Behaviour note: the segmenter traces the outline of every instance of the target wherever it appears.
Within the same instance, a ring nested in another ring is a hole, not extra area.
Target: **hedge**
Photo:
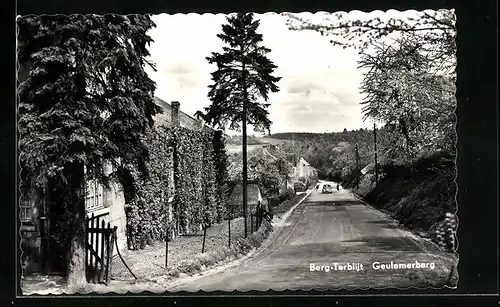
[[[126,206],[127,226],[127,235],[129,242],[129,247],[133,249],[144,247],[147,237],[157,240],[165,240],[167,228],[171,230],[179,229],[183,232],[188,232],[202,225],[209,226],[213,223],[219,222],[224,216],[227,202],[224,190],[224,181],[227,173],[226,156],[223,133],[207,129],[195,131],[180,127],[167,128],[162,126],[148,131],[144,137],[150,156],[146,165],[148,176],[142,179],[138,174],[133,174],[136,183],[133,197]],[[170,198],[174,201],[167,203]]]

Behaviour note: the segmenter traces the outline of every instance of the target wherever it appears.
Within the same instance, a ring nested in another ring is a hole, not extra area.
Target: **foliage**
[[[279,203],[280,203],[287,200],[292,199],[296,195],[293,189],[291,188],[287,188],[287,189],[283,191],[278,195],[278,199]]]
[[[228,144],[238,145],[242,145],[242,136],[240,135],[233,135],[235,136],[231,136],[227,137],[226,142]],[[253,135],[248,135],[247,138],[247,144],[250,145],[254,145],[263,144],[262,140],[261,140],[257,137]]]
[[[147,15],[102,15],[45,15],[36,17],[23,17],[18,20],[19,62],[28,66],[29,72],[25,79],[19,86],[19,123],[21,164],[33,172],[39,186],[44,187],[50,178],[60,177],[63,183],[68,179],[62,173],[69,163],[84,162],[89,177],[97,177],[104,185],[108,182],[102,168],[105,159],[115,162],[118,157],[126,164],[143,165],[147,156],[143,145],[140,141],[140,136],[148,124],[152,124],[152,116],[159,111],[151,98],[156,84],[144,73],[145,57],[149,55],[147,48],[152,39],[145,32],[155,25]]]
[[[137,189],[136,194],[127,207],[127,225],[129,241],[132,242],[131,248],[143,247],[144,237],[149,235],[156,240],[162,240],[166,238],[167,227],[173,230],[178,222],[185,232],[189,224],[192,227],[202,224],[208,227],[213,223],[218,222],[224,217],[227,200],[225,181],[227,180],[227,170],[223,136],[221,132],[208,129],[196,131],[180,127],[167,128],[160,127],[148,131],[144,139],[152,156],[147,164],[148,178],[143,179]],[[173,219],[169,218],[169,205],[167,200],[173,196],[172,209]]]
[[[445,149],[450,150],[454,145],[454,110],[456,106],[454,79],[448,76],[432,73],[429,66],[430,61],[423,53],[421,43],[407,40],[398,40],[397,45],[376,45],[375,54],[363,53],[360,62],[360,67],[367,68],[361,87],[362,92],[366,95],[362,103],[365,118],[370,118],[384,123],[403,137],[395,139],[394,145],[411,157],[424,151],[431,152]],[[401,138],[406,142],[401,142]]]
[[[271,50],[259,44],[263,41],[262,35],[256,32],[260,22],[253,19],[253,13],[239,14],[227,17],[227,24],[222,25],[222,33],[217,35],[227,45],[223,47],[223,53],[213,52],[211,57],[207,57],[208,63],[217,65],[217,70],[212,73],[212,79],[213,83],[210,87],[209,96],[212,104],[205,109],[205,118],[208,123],[223,128],[229,123],[230,129],[239,131],[243,116],[252,125],[256,131],[269,131],[271,123],[268,117],[267,109],[269,105],[258,101],[258,97],[262,97],[267,102],[269,92],[278,92],[280,88],[275,84],[281,79],[271,75],[277,67],[266,56]]]
[[[61,193],[70,194],[72,218],[66,222],[72,223],[72,232],[67,232],[64,228],[54,229],[72,237],[75,244],[71,256],[80,266],[70,270],[70,280],[80,283],[84,279],[82,253],[85,233],[83,217],[84,203],[81,191],[85,179],[83,175],[85,167],[87,179],[96,179],[106,187],[110,179],[104,172],[103,165],[106,160],[122,169],[142,171],[149,154],[140,137],[148,125],[152,125],[154,116],[159,110],[154,103],[152,96],[155,86],[144,70],[149,54],[147,47],[152,40],[146,33],[151,28],[155,26],[148,15],[41,15],[20,17],[17,21],[18,39],[18,57],[20,68],[18,92],[19,96],[18,118],[21,177],[23,192],[30,190],[32,179],[46,196],[49,184],[59,184]],[[48,204],[57,205],[61,202],[49,200]]]
[[[283,150],[288,153],[295,152],[311,163],[312,166],[318,169],[318,175],[320,179],[326,179],[336,181],[340,180],[344,181],[347,177],[358,178],[354,174],[356,171],[356,155],[355,144],[358,144],[359,164],[359,170],[374,162],[374,141],[373,130],[365,129],[351,130],[353,131],[318,134],[294,134],[298,141],[288,142],[283,146]],[[434,153],[431,150],[422,152],[411,158],[408,155],[407,151],[395,146],[403,139],[402,135],[391,127],[383,126],[377,129],[377,146],[379,154],[377,159],[380,166],[393,162],[404,164],[405,163],[411,163],[419,158]],[[291,133],[283,133],[272,137],[287,140],[292,138]],[[350,173],[354,173],[352,177]],[[453,153],[453,151],[446,151]]]
[[[365,119],[369,118],[383,123],[386,128],[392,128],[391,135],[387,135],[387,140],[391,139],[391,144],[400,154],[399,158],[410,161],[416,159],[418,154],[425,154],[445,149],[453,153],[455,140],[454,125],[454,110],[456,106],[454,81],[455,77],[453,70],[456,62],[456,47],[454,42],[456,35],[454,10],[442,10],[434,11],[427,10],[420,12],[402,13],[398,16],[382,16],[368,15],[355,17],[341,13],[331,14],[324,14],[322,22],[314,22],[303,17],[299,14],[287,14],[290,28],[294,30],[308,30],[317,31],[332,38],[331,43],[335,46],[358,49],[361,55],[360,68],[366,69],[361,89],[366,96],[363,101]]]
[[[324,14],[322,22],[315,22],[302,17],[298,14],[284,13],[288,18],[288,24],[291,29],[299,31],[306,30],[316,31],[331,38],[330,43],[334,46],[341,46],[345,48],[355,48],[362,51],[369,49],[372,45],[384,41],[389,41],[396,37],[406,37],[421,43],[433,65],[439,67],[447,69],[454,67],[456,48],[455,40],[456,36],[456,30],[455,26],[456,18],[454,10],[441,9],[436,11],[428,10],[418,12],[402,13],[398,16],[380,17],[366,15],[360,18],[353,18],[344,13]]]
[[[262,150],[256,150],[251,152],[248,161],[249,168],[248,179],[251,180],[257,181],[262,190],[263,196],[266,197],[273,195],[278,194],[280,185],[284,179],[290,172],[291,168],[291,164],[285,160],[283,156],[275,157],[271,157],[263,152]],[[242,161],[241,154],[234,154],[231,158],[229,166],[229,180],[236,182],[242,182]]]
[[[134,173],[134,181],[139,182],[137,186],[135,194],[127,201],[126,209],[127,221],[127,234],[130,239],[129,244],[131,248],[143,247],[145,243],[145,236],[148,235],[155,239],[162,239],[166,237],[166,229],[165,225],[168,215],[168,199],[173,195],[174,191],[173,183],[169,177],[173,170],[173,151],[172,149],[173,143],[171,135],[169,131],[162,127],[151,129],[150,128],[144,136],[143,141],[147,146],[150,153],[150,158],[146,165],[146,169],[149,175],[147,178],[141,177],[138,173]],[[128,190],[127,185],[123,190]]]
[[[217,201],[218,207],[217,211],[219,214],[216,221],[220,221],[224,219],[223,212],[224,214],[225,210],[227,215],[227,206],[230,188],[228,184],[229,172],[228,173],[229,162],[225,145],[226,141],[225,136],[221,130],[215,130],[213,140],[214,160],[214,164],[216,172],[217,191],[216,192],[218,196]]]
[[[425,233],[435,240],[439,238],[433,237],[435,230],[442,228],[442,222],[446,217],[447,213],[455,213],[457,209],[456,195],[457,187],[455,181],[456,175],[455,156],[445,152],[438,152],[410,163],[395,163],[384,170],[388,173],[379,181],[378,187],[374,189],[369,182],[363,181],[359,188],[365,192],[356,191],[374,206],[387,211],[403,224],[408,227]]]

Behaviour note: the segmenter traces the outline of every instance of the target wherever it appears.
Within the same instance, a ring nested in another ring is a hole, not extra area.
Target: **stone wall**
[[[110,207],[108,220],[112,226],[117,226],[117,243],[120,252],[127,248],[126,227],[125,202],[124,196],[123,189],[120,184],[114,183],[109,190],[104,190],[106,205]],[[117,253],[114,246],[114,255],[118,254]]]

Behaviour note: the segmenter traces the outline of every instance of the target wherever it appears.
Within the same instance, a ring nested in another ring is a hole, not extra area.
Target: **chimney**
[[[179,126],[179,113],[180,103],[177,101],[172,101],[171,104],[171,125],[174,126]]]

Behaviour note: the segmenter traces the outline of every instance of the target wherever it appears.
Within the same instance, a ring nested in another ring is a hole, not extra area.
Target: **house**
[[[61,253],[56,256],[55,244],[54,239],[51,235],[51,228],[57,227],[50,223],[51,219],[48,206],[44,206],[43,201],[36,198],[36,192],[20,204],[21,234],[23,250],[24,273],[35,271],[42,271],[46,273],[61,273],[61,257],[66,256]],[[85,185],[86,192],[85,201],[87,217],[99,217],[99,221],[109,222],[112,227],[117,225],[117,244],[120,251],[127,249],[125,202],[123,187],[117,182],[110,183],[110,188],[106,189],[96,181],[88,181]],[[169,104],[155,96],[155,103],[163,108],[163,113],[154,117],[155,125],[170,127],[176,125],[192,130],[205,129],[211,129],[200,121],[180,111],[180,103],[175,101]],[[112,163],[105,163],[105,173],[110,174],[113,170]],[[173,173],[168,179],[173,181]],[[96,246],[93,248],[98,251],[100,247]],[[116,248],[113,256],[117,256]]]
[[[290,175],[290,181],[287,183],[288,187],[293,188],[293,182],[295,182],[299,180],[299,178],[305,178],[309,180],[317,178],[318,174],[316,169],[309,164],[302,156],[295,164]]]
[[[155,103],[162,108],[163,112],[154,116],[155,126],[167,126],[165,127],[179,126],[188,129],[193,130],[208,129],[212,130],[209,126],[204,125],[203,121],[197,119],[181,111],[180,110],[180,104],[178,101],[174,101],[170,104],[155,96],[154,99]]]
[[[249,180],[247,184],[247,203],[248,213],[254,213],[258,204],[263,202],[263,198],[262,193],[257,181],[253,180]],[[237,215],[241,216],[243,212],[243,187],[242,183],[237,183],[232,189],[228,202],[232,215]]]

